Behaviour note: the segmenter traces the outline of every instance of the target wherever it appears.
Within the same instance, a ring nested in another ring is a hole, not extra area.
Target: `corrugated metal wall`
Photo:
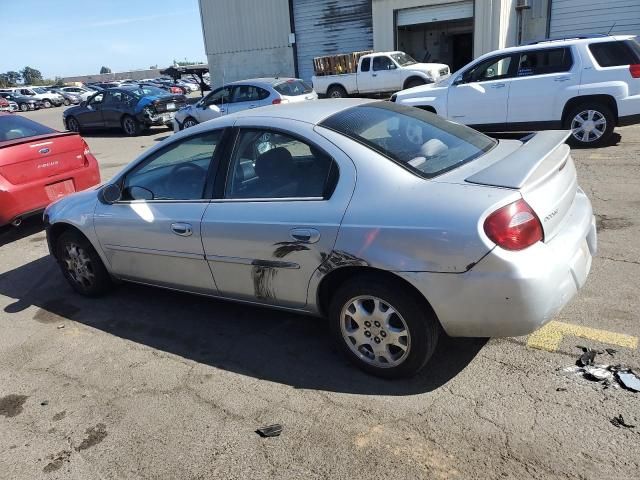
[[[550,37],[563,37],[583,34],[606,33],[611,29],[611,34],[635,34],[640,35],[640,0],[608,0],[604,1],[582,0],[551,0]]]
[[[403,9],[397,11],[397,26],[403,26],[458,19],[465,18],[472,18],[474,11],[473,0],[465,0],[467,1],[453,2],[448,4],[418,7]]]
[[[290,27],[288,0],[200,0],[201,17],[202,19],[206,54],[211,55],[226,53],[278,48],[289,46],[288,39]]]
[[[309,80],[313,74],[313,58],[318,56],[373,49],[372,11],[371,0],[293,0],[296,42],[299,76],[304,79]]]

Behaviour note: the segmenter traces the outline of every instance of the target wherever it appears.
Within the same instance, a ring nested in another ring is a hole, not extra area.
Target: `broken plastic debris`
[[[65,328],[65,325],[63,324],[61,324],[57,326],[57,329],[61,329]]]
[[[579,358],[576,365],[583,367],[589,365],[593,365],[596,355],[596,354],[600,352],[583,347],[583,353]]]
[[[281,434],[283,430],[283,426],[279,424],[271,425],[259,428],[255,431],[262,437],[265,438],[272,437],[276,437]]]
[[[621,371],[616,372],[616,376],[620,384],[625,388],[632,391],[636,392],[640,392],[640,379],[635,374],[628,371],[625,372]]]
[[[609,421],[611,423],[618,428],[622,427],[629,428],[635,428],[635,425],[631,425],[625,422],[624,417],[620,414]]]
[[[567,390],[567,389],[563,387],[560,387],[556,388],[556,391],[559,392],[563,392]]]
[[[617,350],[612,348],[606,348],[605,351],[611,356],[613,356],[616,352],[617,354]]]
[[[613,373],[607,369],[607,366],[601,365],[594,366],[592,365],[586,365],[584,368],[584,376],[588,379],[592,379],[597,381],[613,380]]]

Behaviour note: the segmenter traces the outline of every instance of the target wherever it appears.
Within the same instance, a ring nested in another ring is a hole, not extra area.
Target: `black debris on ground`
[[[626,423],[621,413],[617,416],[610,420],[610,423],[614,425],[615,427],[620,428],[622,427],[627,428],[635,428],[635,425],[633,425]]]
[[[263,438],[275,437],[279,436],[283,430],[283,425],[278,424],[271,425],[259,428],[255,432]]]

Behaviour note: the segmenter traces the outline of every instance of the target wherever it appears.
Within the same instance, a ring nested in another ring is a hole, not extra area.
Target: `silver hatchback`
[[[510,336],[527,334],[547,322],[571,300],[586,281],[596,247],[595,224],[589,200],[577,184],[575,165],[564,142],[569,132],[540,132],[527,141],[495,140],[424,111],[387,102],[349,99],[282,105],[235,113],[180,132],[143,154],[104,186],[67,197],[50,206],[45,213],[49,246],[67,280],[81,295],[102,295],[118,279],[328,317],[335,339],[348,357],[365,370],[387,378],[417,374],[431,356],[443,331],[452,336]]]

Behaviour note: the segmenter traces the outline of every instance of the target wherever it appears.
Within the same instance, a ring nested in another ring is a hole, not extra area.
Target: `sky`
[[[206,62],[198,4],[197,0],[0,0],[0,16],[2,23],[0,30],[0,73],[12,70],[20,70],[27,66],[40,70],[45,78],[79,75],[98,74],[103,65],[109,67],[113,72],[147,68],[153,64],[163,68],[171,65],[174,59]]]

